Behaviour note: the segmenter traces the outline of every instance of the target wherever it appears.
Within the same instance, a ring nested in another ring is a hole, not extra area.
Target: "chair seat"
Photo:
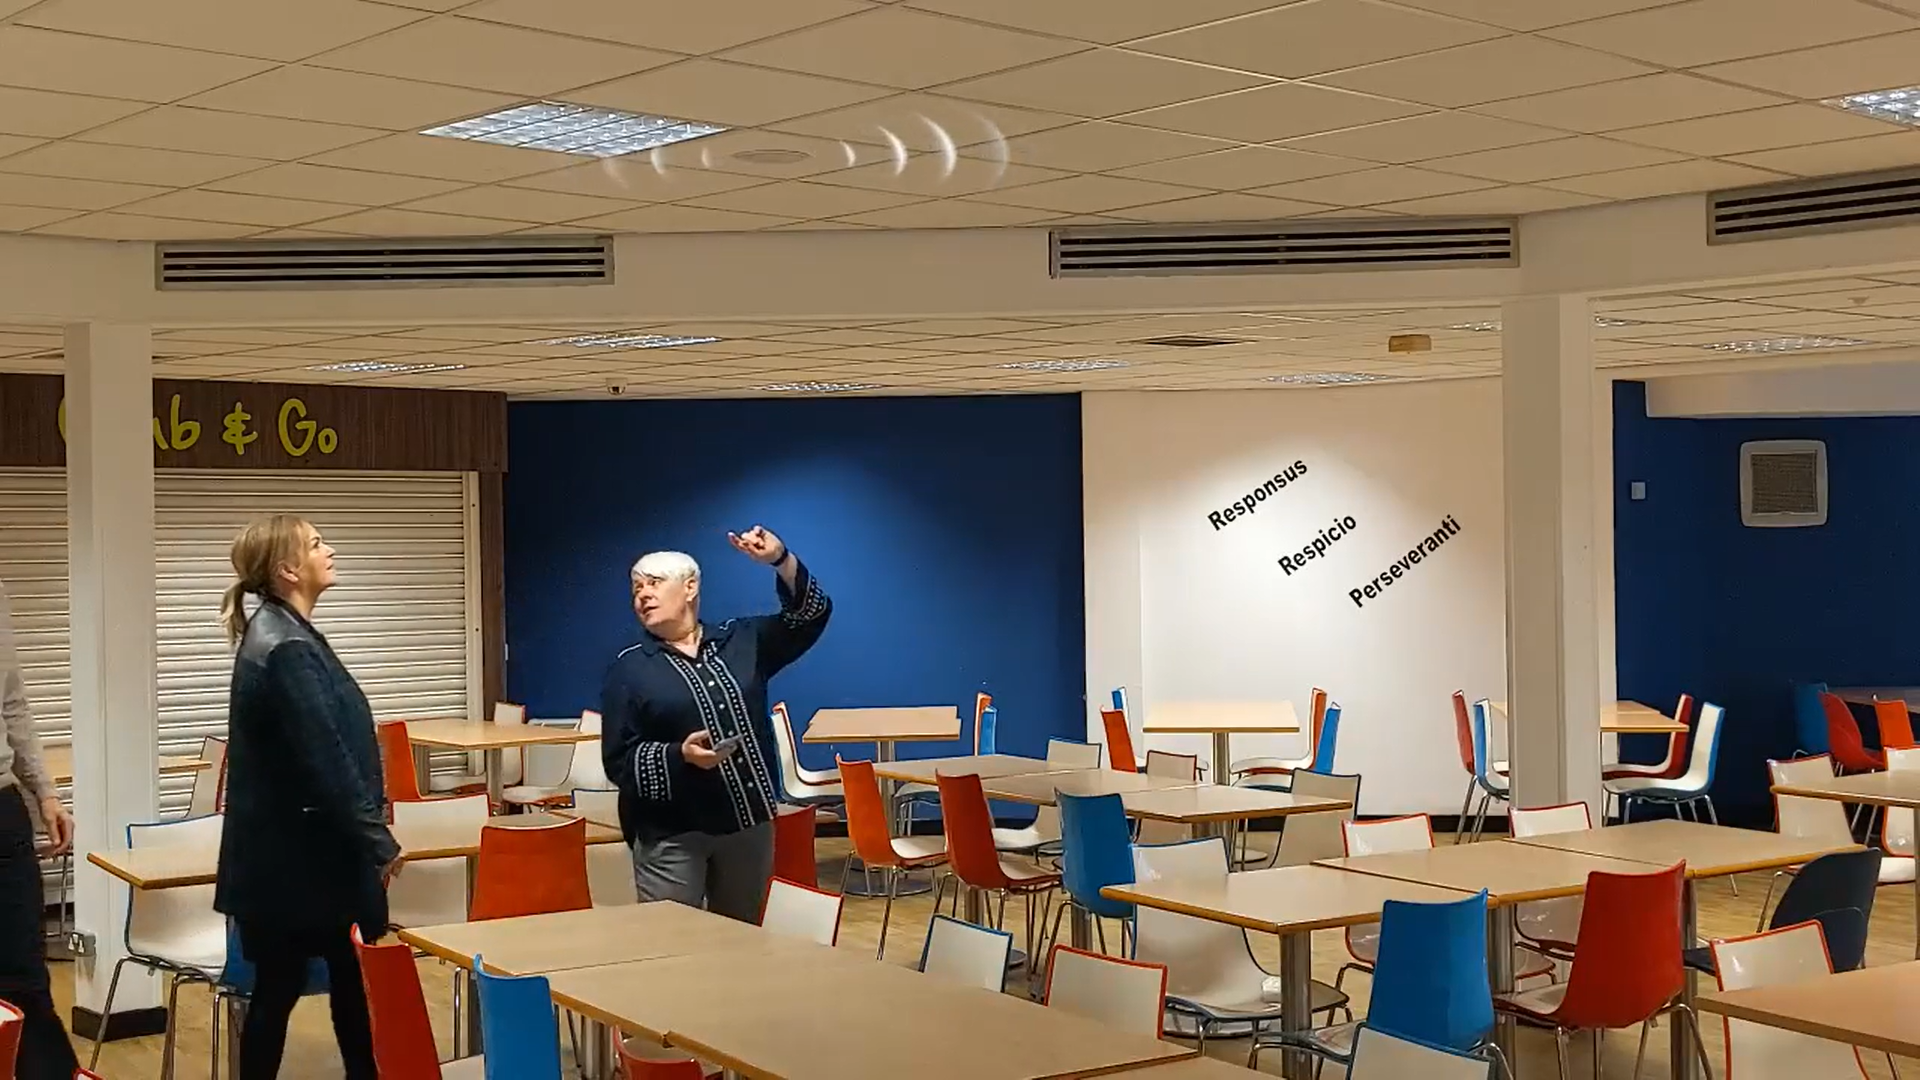
[[[1059,886],[1061,878],[1060,873],[1048,870],[1036,864],[1017,859],[1003,857],[1000,861],[1000,869],[1007,879],[1009,891],[1033,891]]]
[[[921,867],[935,865],[946,861],[945,837],[925,837],[913,836],[893,838],[892,846],[903,867]]]
[[[937,800],[938,796],[938,786],[917,782],[905,782],[896,786],[894,795],[896,799],[922,799],[930,797]]]
[[[1029,826],[1024,828],[1014,829],[996,827],[992,831],[995,846],[999,851],[1021,853],[1034,851],[1059,837],[1043,834],[1037,827]]]
[[[1603,786],[1609,794],[1649,798],[1687,799],[1705,794],[1705,786],[1695,786],[1679,780],[1667,780],[1655,777],[1633,776],[1604,781]]]
[[[1503,759],[1491,762],[1491,772],[1504,776],[1510,772],[1510,764],[1508,760]]]
[[[470,1056],[440,1063],[440,1080],[485,1080],[484,1056]]]
[[[1504,995],[1495,995],[1494,1001],[1496,1008],[1551,1023],[1565,996],[1569,983],[1562,982]]]
[[[1298,758],[1258,757],[1242,759],[1231,763],[1230,772],[1236,775],[1250,773],[1289,773],[1297,769],[1305,769],[1313,763],[1312,755]]]
[[[1711,947],[1701,947],[1684,950],[1683,959],[1685,966],[1708,975],[1717,975],[1717,967],[1714,961]]]
[[[518,805],[534,805],[571,802],[571,793],[558,788],[529,785],[517,785],[503,789],[502,800],[507,803]]]
[[[1348,950],[1356,961],[1370,968],[1377,959],[1380,935],[1378,922],[1353,927],[1347,938]],[[1524,944],[1515,943],[1513,956],[1514,978],[1519,979],[1533,978],[1551,973],[1554,968],[1553,959]]]
[[[202,973],[210,979],[218,977],[225,967],[227,956],[227,939],[224,925],[218,925],[181,940],[168,942],[164,949],[133,949],[133,955],[138,959],[152,961],[158,966]]]
[[[1878,883],[1882,885],[1914,882],[1916,871],[1915,859],[1911,857],[1884,854],[1879,869]]]
[[[1282,995],[1281,980],[1277,975],[1264,979],[1258,1000],[1236,1001],[1205,1001],[1169,995],[1168,1002],[1175,1010],[1200,1015],[1211,1021],[1224,1022],[1277,1020],[1281,1013]],[[1309,1014],[1313,1014],[1346,1006],[1349,1002],[1348,995],[1317,979],[1310,982]]]
[[[1647,764],[1643,763],[1609,762],[1603,764],[1602,779],[1606,780],[1623,779],[1633,777],[1661,777],[1668,768],[1666,763]]]
[[[429,791],[436,793],[471,794],[484,793],[487,789],[485,778],[461,774],[429,777]]]

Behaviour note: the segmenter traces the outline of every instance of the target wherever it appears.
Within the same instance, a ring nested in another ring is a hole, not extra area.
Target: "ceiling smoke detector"
[[[765,166],[780,166],[795,165],[811,160],[811,155],[805,151],[787,148],[750,148],[734,152],[731,156],[734,160],[749,164]]]

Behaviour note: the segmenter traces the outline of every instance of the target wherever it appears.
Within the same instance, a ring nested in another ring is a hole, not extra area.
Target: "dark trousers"
[[[319,958],[327,966],[332,1023],[348,1080],[376,1080],[376,1071],[367,1005],[357,959],[348,934],[348,924],[325,930],[291,928],[270,923],[240,922],[238,928],[243,951],[256,970],[256,982],[242,1029],[239,1080],[274,1080],[278,1076],[291,1012],[307,987],[309,960]],[[362,927],[362,935],[370,939],[377,935]]]
[[[0,998],[20,1009],[25,1016],[16,1067],[19,1080],[70,1080],[79,1065],[52,998],[44,942],[44,895],[40,864],[35,851],[35,829],[17,785],[0,789]]]

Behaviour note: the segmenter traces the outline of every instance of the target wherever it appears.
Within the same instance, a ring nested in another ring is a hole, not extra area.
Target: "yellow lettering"
[[[64,396],[59,403],[57,414],[57,424],[59,432],[64,443],[67,437],[67,411]]]
[[[191,419],[183,421],[180,416],[181,396],[176,394],[171,398],[169,419],[173,451],[185,451],[196,445],[201,434],[201,423]],[[156,417],[156,428],[159,421]]]
[[[236,401],[232,410],[224,417],[222,440],[235,448],[236,455],[244,456],[246,447],[259,438],[259,434],[247,431],[247,424],[253,416],[244,409],[243,403]]]
[[[317,422],[307,418],[308,409],[300,398],[289,398],[283,404],[277,417],[277,427],[281,444],[290,457],[301,457],[316,447],[321,455],[330,455],[336,450],[338,439],[337,432],[331,427],[320,427]],[[296,432],[300,437],[299,442],[294,441]]]
[[[167,450],[169,449],[164,436],[161,421],[157,416],[152,419],[152,428],[154,440],[157,448],[161,450]]]

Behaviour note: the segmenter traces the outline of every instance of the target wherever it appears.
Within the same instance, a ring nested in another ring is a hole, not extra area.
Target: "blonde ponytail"
[[[237,535],[232,545],[230,557],[237,579],[224,593],[219,616],[230,645],[237,645],[244,635],[249,621],[244,605],[247,594],[265,595],[271,591],[275,575],[284,566],[297,565],[311,525],[303,518],[285,513],[256,518]]]

